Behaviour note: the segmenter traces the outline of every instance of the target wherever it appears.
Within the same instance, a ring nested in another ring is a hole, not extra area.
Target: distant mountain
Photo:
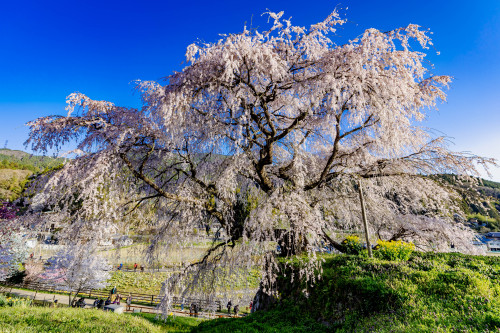
[[[66,161],[66,159],[62,158],[57,158],[46,156],[42,156],[32,155],[28,153],[18,150],[0,149],[0,169],[8,169],[25,170],[29,170],[33,172],[41,172],[46,169],[54,167]]]
[[[65,162],[67,160],[63,158],[56,158],[45,156],[40,156],[32,155],[23,151],[6,149],[0,149],[0,201],[5,200],[16,200],[22,193],[29,177],[34,174],[53,168]]]

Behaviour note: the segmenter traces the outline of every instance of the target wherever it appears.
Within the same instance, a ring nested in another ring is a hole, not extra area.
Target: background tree
[[[0,204],[0,281],[3,281],[7,279],[20,269],[23,262],[26,258],[28,251],[26,244],[26,232],[22,231],[19,225],[15,220],[18,210],[12,203],[4,202]]]
[[[458,239],[466,250],[472,233],[455,227],[435,228],[433,218],[445,216],[453,209],[453,193],[424,176],[437,173],[477,174],[476,165],[493,162],[489,159],[448,151],[445,138],[434,136],[419,124],[445,95],[451,77],[430,74],[424,64],[425,53],[413,49],[427,50],[432,43],[428,33],[415,24],[385,32],[370,28],[360,36],[338,46],[330,37],[345,21],[334,11],[323,21],[306,28],[294,25],[280,13],[269,13],[272,27],[265,31],[243,29],[241,33],[227,35],[215,43],[189,45],[186,56],[189,63],[182,71],[168,76],[163,84],[148,81],[136,83],[144,105],[140,109],[120,107],[106,101],[96,101],[78,92],[68,96],[67,116],[44,117],[30,123],[31,133],[27,142],[34,150],[45,151],[76,139],[78,158],[67,164],[50,179],[38,197],[59,211],[83,222],[72,226],[72,233],[101,228],[97,221],[117,222],[146,221],[158,231],[149,247],[151,252],[163,247],[183,246],[200,222],[211,225],[222,233],[222,242],[215,242],[195,266],[209,276],[228,273],[227,267],[260,265],[265,277],[264,288],[272,286],[277,267],[275,248],[278,243],[282,257],[304,252],[313,260],[319,244],[329,242],[336,246],[335,232],[357,229],[361,222],[358,195],[352,182],[362,179],[370,223],[379,236],[387,239],[414,235],[431,237],[432,246],[446,248],[444,234]],[[310,259],[301,273],[314,280],[315,261]],[[70,208],[75,199],[83,203],[76,212]],[[428,226],[437,233],[425,232]]]
[[[53,283],[61,289],[69,292],[69,305],[76,298],[79,292],[85,289],[101,289],[107,286],[107,281],[110,277],[109,271],[111,267],[104,258],[100,257],[95,251],[95,247],[90,243],[78,243],[69,245],[48,260],[49,265],[43,274],[39,275],[40,279]]]

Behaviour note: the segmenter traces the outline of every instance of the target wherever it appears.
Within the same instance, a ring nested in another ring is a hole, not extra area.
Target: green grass
[[[414,253],[408,261],[388,261],[349,255],[325,256],[326,261],[323,265],[322,280],[309,290],[309,297],[305,297],[301,291],[306,287],[303,282],[291,283],[289,278],[281,278],[278,283],[282,297],[277,306],[269,311],[256,313],[241,319],[211,321],[200,324],[193,332],[294,332],[399,332],[500,332],[500,257],[484,257],[453,254]]]
[[[71,308],[64,308],[22,307],[8,307],[0,307],[0,314],[1,332],[62,332],[66,333],[77,332],[109,333],[120,332],[189,332],[191,328],[197,325],[200,321],[196,319],[179,317],[174,318],[170,317],[165,321],[159,319],[155,319],[155,315],[151,314],[116,314],[99,310],[86,310]]]
[[[191,332],[192,329],[200,324],[200,323],[205,320],[191,317],[175,317],[170,316],[165,319],[157,318],[156,314],[144,313],[129,314],[131,316],[143,318],[148,321],[157,326],[162,327],[163,331],[174,332]]]
[[[324,255],[322,279],[310,288],[296,278],[292,284],[289,277],[300,261],[294,261],[286,276],[277,279],[281,298],[271,311],[258,312],[240,319],[222,319],[200,322],[194,318],[179,317],[175,318],[170,317],[165,321],[158,319],[152,314],[116,315],[95,310],[38,308],[25,306],[0,307],[1,332],[204,332],[384,332],[500,332],[500,258],[462,255],[454,253],[446,254],[422,253],[412,253],[408,261],[390,261],[351,255]],[[308,287],[308,298],[301,291]]]
[[[474,218],[478,220],[479,222],[486,223],[492,223],[496,222],[496,219],[486,216],[483,215],[478,213],[474,213],[476,214],[469,214],[467,215],[467,219],[471,219]]]
[[[113,273],[111,278],[108,282],[110,287],[117,286],[118,292],[128,292],[157,295],[161,288],[162,284],[170,275],[170,273],[162,272],[157,272],[153,273],[147,272],[142,273],[138,272],[133,272],[117,271]]]
[[[108,280],[109,286],[117,286],[118,292],[128,292],[148,294],[158,294],[164,281],[169,277],[171,273],[163,272],[146,272],[142,273],[138,272],[118,271],[114,271],[110,280]],[[238,290],[248,288],[257,288],[259,283],[260,275],[259,270],[253,269],[249,274],[233,275],[225,276],[219,283],[218,288],[222,289],[224,285],[232,283],[233,289]]]

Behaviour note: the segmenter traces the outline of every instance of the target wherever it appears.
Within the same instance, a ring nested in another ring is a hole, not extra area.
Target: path
[[[62,304],[69,305],[69,299],[68,295],[55,294],[49,293],[38,292],[30,290],[18,289],[14,288],[2,287],[2,292],[9,293],[21,297],[34,299],[36,300],[52,302],[56,299],[58,304]],[[155,313],[159,313],[156,307],[151,306],[139,305],[132,303],[131,307],[132,311],[124,311],[130,313],[135,309],[140,309],[140,312]],[[217,312],[215,314],[203,312],[199,312],[199,317],[203,318],[226,317],[231,317],[226,314]],[[189,317],[189,311],[173,310],[171,312],[177,316]],[[94,298],[86,298],[86,303],[90,306],[93,302]],[[126,307],[125,301],[121,304]]]

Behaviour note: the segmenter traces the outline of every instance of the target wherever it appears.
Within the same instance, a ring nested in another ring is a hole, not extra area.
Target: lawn
[[[56,308],[21,306],[5,306],[0,308],[0,314],[1,332],[41,332],[39,333],[54,332],[68,333],[75,332],[111,333],[118,332],[188,332],[201,321],[194,318],[176,317],[174,318],[170,317],[165,321],[160,319],[156,319],[154,314],[116,314],[99,310],[94,310],[70,308]]]

